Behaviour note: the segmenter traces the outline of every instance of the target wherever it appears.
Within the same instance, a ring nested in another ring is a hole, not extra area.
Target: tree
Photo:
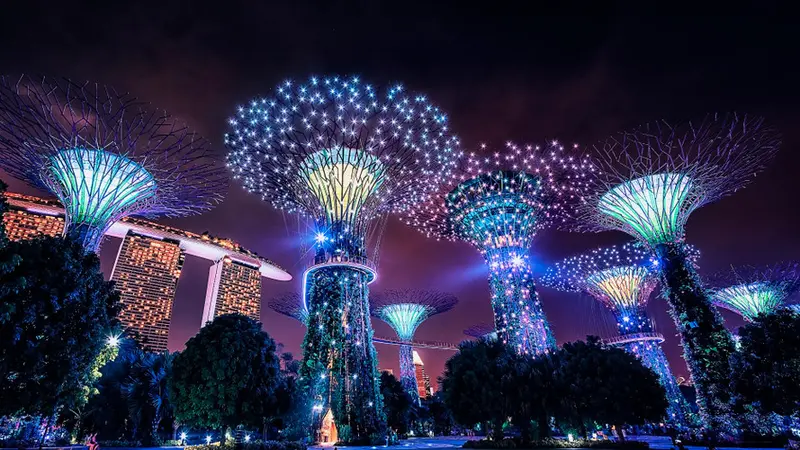
[[[563,408],[561,412],[567,420],[579,426],[583,437],[586,437],[586,423],[592,421],[614,424],[620,440],[624,442],[623,425],[642,425],[650,421],[657,421],[664,417],[668,405],[665,392],[655,372],[646,367],[633,355],[621,349],[602,346],[598,338],[590,336],[586,342],[580,341],[564,344],[557,356],[559,362],[556,372],[557,391],[563,400]]]
[[[422,401],[425,403],[431,423],[433,431],[435,435],[451,435],[454,424],[454,420],[451,412],[444,401],[442,391],[439,391],[432,396]]]
[[[190,427],[220,429],[224,427],[236,428],[239,424],[250,427],[260,427],[264,425],[265,419],[276,414],[277,408],[275,392],[281,382],[279,361],[277,356],[275,343],[256,321],[238,314],[228,314],[217,317],[187,342],[185,350],[179,353],[173,361],[173,380],[170,389],[176,420]]]
[[[116,349],[108,345],[108,336],[117,326],[116,318],[119,308],[119,296],[112,283],[105,281],[99,270],[99,259],[94,253],[86,253],[81,245],[70,239],[43,237],[32,240],[8,243],[0,251],[0,262],[16,257],[17,263],[10,271],[0,271],[0,306],[0,380],[0,416],[24,413],[50,417],[61,410],[69,410],[77,414],[95,390],[94,383],[100,376],[99,369],[116,354]]]
[[[520,430],[521,437],[524,442],[529,442],[532,437],[532,423],[536,421],[539,439],[551,437],[550,422],[550,417],[556,412],[559,398],[555,393],[557,383],[555,373],[558,366],[558,359],[556,355],[544,354],[535,357],[513,354],[505,379],[504,388],[505,395],[515,399],[511,406],[511,416],[514,423]]]
[[[794,415],[800,413],[800,341],[800,315],[788,310],[780,310],[772,314],[758,316],[755,321],[741,328],[739,332],[741,348],[732,359],[733,373],[732,390],[735,394],[735,403],[740,409],[749,404],[762,414],[775,413],[784,416]]]
[[[441,382],[444,401],[451,411],[456,422],[467,427],[472,427],[480,423],[487,425],[491,422],[492,437],[497,440],[503,439],[503,425],[512,410],[510,404],[516,400],[503,394],[503,378],[506,374],[509,352],[504,344],[498,340],[481,340],[479,341],[465,341],[459,347],[459,352],[447,361]]]
[[[168,393],[168,383],[172,375],[172,364],[174,356],[167,352],[159,353],[153,353],[136,350],[130,360],[130,372],[120,386],[121,393],[127,404],[128,416],[133,427],[133,438],[140,438],[143,444],[148,446],[158,442],[158,430],[164,416],[170,412],[171,404]]]
[[[399,435],[407,435],[409,430],[414,406],[414,402],[403,387],[402,383],[395,378],[390,372],[382,372],[380,376],[380,384],[384,407],[387,419],[387,425]]]

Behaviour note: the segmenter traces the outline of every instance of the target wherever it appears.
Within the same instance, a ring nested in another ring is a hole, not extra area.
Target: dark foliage
[[[275,343],[266,332],[262,331],[260,323],[241,315],[231,314],[217,317],[187,342],[186,349],[176,356],[173,363],[173,380],[170,391],[176,419],[182,424],[190,427],[209,428],[235,427],[241,424],[250,427],[260,428],[266,419],[277,414],[277,401],[274,393],[281,383],[280,368]]]
[[[732,362],[734,373],[732,389],[736,396],[736,405],[740,408],[750,405],[763,414],[774,413],[786,416],[800,413],[800,315],[788,310],[781,310],[772,314],[758,316],[754,322],[740,329],[739,333],[741,348],[733,357]]]
[[[387,420],[387,425],[397,434],[401,436],[408,434],[413,417],[415,413],[414,403],[401,383],[391,374],[387,372],[382,372],[380,378],[380,384],[384,407]]]
[[[92,253],[87,254],[81,245],[69,239],[45,237],[27,241],[9,242],[0,251],[0,261],[16,258],[18,263],[10,270],[0,272],[0,374],[0,416],[20,413],[50,415],[59,411],[63,413],[70,411],[76,416],[94,389],[93,384],[99,376],[98,371],[110,356],[106,338],[117,326],[115,318],[119,309],[119,296],[111,282],[106,282],[102,276],[98,257]]]
[[[638,450],[645,450],[649,448],[649,444],[645,442],[635,441],[616,442],[608,440],[585,440],[579,439],[571,441],[560,439],[549,438],[533,442],[528,442],[517,439],[505,439],[501,441],[481,440],[472,440],[464,443],[463,448],[474,449],[533,449],[576,448]]]

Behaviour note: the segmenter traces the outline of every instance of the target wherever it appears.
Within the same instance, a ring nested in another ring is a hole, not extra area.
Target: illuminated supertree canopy
[[[302,299],[299,294],[286,292],[272,298],[268,302],[269,307],[280,314],[295,319],[305,325],[308,321],[308,311]]]
[[[419,396],[413,360],[413,351],[411,343],[417,328],[422,322],[435,315],[449,311],[457,304],[457,298],[451,294],[433,291],[409,289],[407,290],[388,290],[371,298],[372,314],[388,323],[396,332],[399,338],[407,343],[400,345],[400,380],[404,388],[412,398],[418,399]]]
[[[684,239],[684,226],[690,214],[700,207],[734,192],[745,185],[778,150],[779,138],[773,129],[766,126],[760,118],[732,114],[709,116],[699,123],[688,122],[677,126],[659,122],[613,136],[596,147],[594,162],[597,168],[587,179],[588,191],[573,225],[574,229],[595,231],[618,230],[628,233],[652,249],[658,259],[661,280],[671,307],[671,312],[682,337],[684,353],[698,392],[698,400],[705,425],[715,433],[730,433],[729,357],[734,350],[733,342],[694,269],[687,261]]]
[[[668,421],[679,426],[687,425],[689,409],[675,379],[660,345],[664,340],[662,336],[654,332],[654,325],[646,313],[647,303],[658,282],[658,261],[647,246],[632,241],[623,245],[599,248],[586,253],[568,258],[551,266],[540,280],[543,285],[564,291],[585,292],[609,308],[614,315],[621,336],[608,341],[612,345],[619,346],[638,357],[645,365],[657,373],[666,391],[669,402]],[[695,262],[700,253],[689,246],[690,261]]]
[[[504,151],[485,156],[470,154],[459,171],[454,172],[442,193],[412,209],[404,215],[404,222],[419,229],[431,238],[468,241],[482,253],[488,266],[491,298],[498,337],[522,354],[534,354],[548,351],[556,345],[535,290],[529,259],[529,248],[537,232],[548,227],[561,225],[572,212],[573,205],[580,203],[587,172],[594,170],[588,160],[565,150],[557,141],[544,146],[518,146],[508,142]]]
[[[484,322],[481,322],[467,328],[463,332],[464,335],[477,339],[492,339],[496,338],[496,332],[493,324]]]
[[[712,300],[715,305],[732,311],[740,315],[747,321],[752,321],[760,314],[768,314],[786,306],[787,302],[800,288],[800,267],[797,263],[793,262],[774,265],[760,268],[751,266],[737,268],[715,275],[712,284],[718,287],[712,290]]]
[[[450,133],[446,115],[421,95],[407,93],[399,84],[382,90],[354,77],[311,78],[303,83],[283,82],[271,96],[256,99],[240,107],[230,120],[225,142],[229,149],[228,167],[247,189],[279,209],[298,214],[313,221],[316,250],[314,265],[304,273],[304,297],[309,313],[301,377],[307,385],[300,387],[322,405],[330,405],[338,428],[347,427],[347,434],[357,441],[384,430],[385,422],[378,383],[377,360],[372,341],[367,284],[375,278],[374,258],[368,259],[367,238],[387,214],[405,210],[417,202],[426,201],[443,180],[451,174],[460,155],[457,138]]]
[[[101,85],[51,78],[35,79],[24,75],[19,78],[0,77],[0,164],[7,172],[37,188],[47,190],[57,197],[65,208],[65,233],[79,239],[89,251],[96,251],[104,233],[112,223],[128,215],[155,216],[181,216],[205,211],[222,200],[227,184],[227,175],[223,165],[214,158],[208,142],[164,112],[156,112],[129,95]]]

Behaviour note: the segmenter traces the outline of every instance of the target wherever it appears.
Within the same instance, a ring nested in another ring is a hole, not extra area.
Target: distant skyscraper
[[[209,271],[208,287],[203,315],[202,326],[222,314],[239,313],[260,322],[261,304],[261,274],[258,267],[248,264],[236,261],[226,256],[212,265]]]
[[[33,212],[29,212],[22,208],[15,207],[15,205],[11,204],[8,211],[3,216],[3,221],[8,239],[14,241],[30,239],[39,236],[59,236],[63,233],[64,225],[64,218],[55,214],[48,214]]]
[[[419,397],[424,399],[433,395],[433,392],[429,377],[426,373],[423,362],[420,357],[417,351],[413,351],[413,358]]]
[[[128,232],[121,246],[111,276],[121,294],[123,309],[119,317],[126,330],[150,351],[162,351],[167,349],[168,337],[174,299],[177,285],[184,259],[184,255],[177,241],[166,239],[161,240]]]

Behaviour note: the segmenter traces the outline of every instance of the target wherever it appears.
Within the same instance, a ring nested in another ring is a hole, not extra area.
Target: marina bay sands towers
[[[173,304],[184,260],[187,255],[211,261],[202,319],[203,324],[222,314],[237,312],[259,321],[262,277],[284,281],[291,279],[290,275],[272,262],[249,251],[229,240],[206,235],[201,235],[139,219],[128,218],[111,225],[105,235],[122,239],[111,274],[121,294],[124,307],[119,319],[149,350],[160,351],[166,349]],[[8,235],[11,240],[29,239],[38,235],[57,236],[62,234],[64,227],[64,211],[58,202],[23,195],[8,193],[9,211],[2,217]]]

